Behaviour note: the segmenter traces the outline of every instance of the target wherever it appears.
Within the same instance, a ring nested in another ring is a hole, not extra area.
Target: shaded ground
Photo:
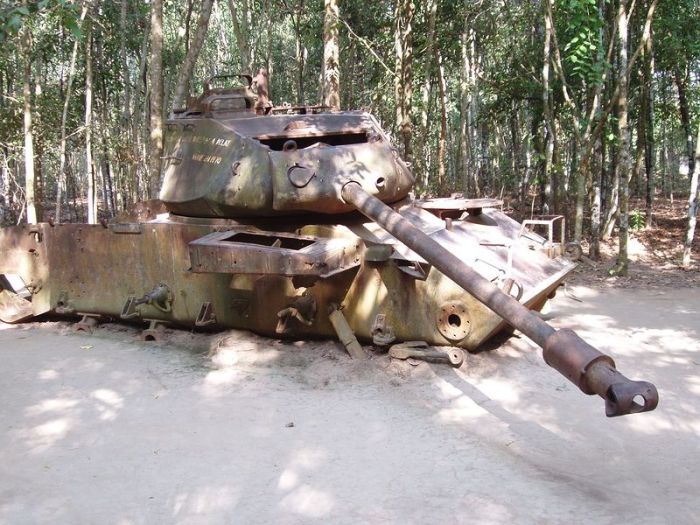
[[[611,277],[607,275],[608,269],[615,265],[618,248],[617,237],[601,243],[602,259],[595,263],[584,263],[578,269],[572,283],[589,283],[593,285],[605,287],[684,287],[700,285],[700,229],[694,239],[690,268],[681,268],[679,265],[686,233],[687,219],[687,203],[683,201],[672,202],[667,199],[661,199],[656,204],[653,228],[631,231],[628,249],[630,257],[630,265],[628,277]],[[631,210],[644,209],[644,202],[631,202]]]
[[[0,458],[0,523],[133,524],[184,523],[547,523],[698,523],[697,473],[700,467],[697,445],[700,434],[700,299],[694,290],[662,289],[635,291],[573,287],[573,297],[560,293],[548,315],[557,326],[577,328],[593,343],[612,353],[625,374],[650,380],[659,386],[661,402],[657,412],[615,419],[604,418],[602,400],[585,396],[543,363],[526,340],[515,338],[493,352],[470,355],[459,371],[440,365],[393,363],[381,355],[364,364],[350,361],[334,342],[283,343],[236,331],[208,336],[177,332],[168,345],[141,344],[135,330],[111,324],[92,336],[74,335],[63,322],[0,327]]]
[[[652,228],[644,228],[645,202],[639,199],[631,199],[630,204],[630,224],[631,228],[628,249],[630,262],[628,275],[623,277],[610,277],[607,271],[615,265],[618,252],[617,229],[612,238],[600,243],[601,259],[596,262],[586,258],[572,276],[568,279],[570,283],[606,288],[688,287],[700,285],[700,227],[696,232],[691,253],[691,265],[687,268],[680,268],[680,264],[687,224],[687,198],[672,201],[666,198],[657,198],[654,205],[654,222]],[[531,216],[532,209],[521,203],[510,209],[515,218],[522,220]],[[588,255],[589,243],[583,242],[584,253]],[[635,220],[640,227],[634,230]]]

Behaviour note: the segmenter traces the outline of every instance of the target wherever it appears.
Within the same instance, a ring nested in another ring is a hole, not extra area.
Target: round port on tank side
[[[462,302],[456,301],[451,301],[442,304],[438,313],[437,326],[441,334],[448,340],[452,342],[457,342],[464,339],[468,336],[471,329],[471,323],[469,313],[467,308]]]

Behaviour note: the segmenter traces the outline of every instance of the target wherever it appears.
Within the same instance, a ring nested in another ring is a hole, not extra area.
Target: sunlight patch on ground
[[[610,347],[610,342],[619,338],[623,343],[614,346],[614,355],[636,355],[639,351],[633,347],[641,344],[646,347],[643,352],[663,355],[671,350],[689,354],[700,349],[695,331],[658,328],[646,328],[642,326],[628,327],[621,328],[616,326],[616,321],[610,317],[596,314],[579,314],[574,318],[568,319],[566,326],[584,326],[578,332],[593,345],[599,344],[602,352],[606,346]],[[687,362],[687,358],[682,358],[678,363]]]
[[[314,469],[320,467],[327,458],[327,452],[320,450],[306,448],[308,449],[303,449],[297,452],[295,457],[291,462],[291,466],[299,468]]]
[[[255,342],[240,340],[238,334],[227,336],[212,344],[209,356],[210,361],[216,368],[207,374],[201,387],[202,394],[208,397],[221,397],[226,392],[228,387],[239,382],[249,373],[251,368],[256,365],[263,365],[273,362],[279,358],[280,352]]]
[[[514,387],[512,380],[508,380],[493,378],[485,378],[477,383],[479,389],[491,399],[507,407],[517,405],[520,401],[520,397],[518,389]]]
[[[204,384],[201,386],[202,394],[208,397],[219,397],[225,394],[226,390],[226,387],[238,383],[245,375],[244,371],[233,368],[221,368],[223,369],[214,370],[208,373],[204,380]]]
[[[309,477],[309,471],[315,471],[323,468],[328,459],[328,454],[324,450],[305,448],[296,451],[287,468],[280,474],[277,485],[278,491],[287,492],[282,498],[279,504],[284,509],[308,518],[320,518],[328,515],[335,506],[335,499],[331,493],[314,487],[307,483],[300,484],[300,479]]]
[[[288,491],[292,489],[299,484],[299,478],[295,471],[291,469],[285,469],[281,474],[278,481],[278,489],[284,491]]]
[[[681,417],[662,411],[664,407],[660,406],[657,411],[643,417],[630,417],[626,420],[629,428],[641,434],[650,435],[677,435],[681,433],[700,436],[700,418],[696,417],[690,417],[689,413],[694,411],[690,405],[686,404],[682,404],[676,408],[684,415]]]
[[[461,390],[452,384],[442,379],[443,378],[436,377],[435,380],[442,399],[449,400],[461,397],[464,394]]]
[[[17,437],[25,442],[28,449],[33,454],[41,454],[66,437],[73,426],[74,420],[69,417],[59,417],[28,429],[17,431]]]
[[[173,516],[183,519],[188,516],[197,515],[210,516],[214,513],[224,511],[232,508],[237,504],[240,499],[240,491],[232,486],[205,486],[189,492],[182,492],[176,495],[173,510]]]
[[[333,509],[335,505],[335,499],[329,492],[314,488],[307,484],[297,488],[283,498],[280,503],[280,506],[287,510],[305,517],[314,518],[321,518],[328,515]]]
[[[69,420],[65,418],[58,418],[50,421],[34,428],[34,431],[37,436],[46,437],[52,439],[57,439],[65,437],[70,425],[69,424]]]
[[[458,399],[454,400],[449,407],[439,410],[437,416],[440,421],[444,423],[463,423],[475,420],[485,415],[485,410],[464,395]]]
[[[444,423],[461,423],[479,418],[485,415],[485,410],[474,400],[457,387],[441,378],[436,376],[434,382],[438,388],[443,399],[449,402],[447,407],[442,408],[438,411],[437,416],[438,420]]]
[[[79,404],[78,400],[67,398],[57,398],[53,399],[48,399],[27,408],[25,412],[27,416],[38,416],[50,412],[55,412],[70,409]]]
[[[92,392],[91,397],[98,401],[96,404],[96,409],[99,414],[100,419],[104,421],[111,421],[117,418],[117,411],[123,408],[123,398],[114,391],[106,389],[99,389]]]
[[[559,294],[566,296],[567,292],[570,292],[572,295],[581,300],[588,300],[596,298],[601,295],[601,291],[594,288],[589,287],[585,286],[568,286],[566,292],[561,289],[557,292],[557,298],[559,298]]]
[[[691,376],[686,379],[688,385],[688,389],[690,393],[696,395],[700,396],[700,376]],[[697,362],[696,364],[693,360],[694,365],[700,366]]]
[[[59,375],[57,371],[52,369],[49,369],[45,370],[39,371],[37,375],[40,380],[50,380],[57,379]]]

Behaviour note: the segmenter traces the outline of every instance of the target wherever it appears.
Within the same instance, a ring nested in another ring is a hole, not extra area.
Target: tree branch
[[[360,36],[356,34],[348,23],[341,17],[337,15],[337,18],[347,29],[350,34],[355,38],[369,51],[391,76],[396,76],[396,73],[387,66],[387,65],[377,53],[373,49],[367,40]]]

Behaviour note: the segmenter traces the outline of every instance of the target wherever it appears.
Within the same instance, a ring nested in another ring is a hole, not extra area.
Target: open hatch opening
[[[262,246],[294,250],[300,250],[315,243],[315,241],[311,240],[287,237],[268,235],[262,235],[247,233],[236,233],[221,240],[225,242],[232,242],[250,244]]]
[[[255,137],[259,142],[275,151],[283,151],[283,147],[286,141],[293,140],[296,144],[298,149],[303,149],[314,145],[320,143],[331,146],[337,146],[367,143],[368,137],[366,132],[359,132],[347,133],[339,132],[339,133],[311,136],[295,136],[291,135],[270,137],[271,136],[259,137]]]

